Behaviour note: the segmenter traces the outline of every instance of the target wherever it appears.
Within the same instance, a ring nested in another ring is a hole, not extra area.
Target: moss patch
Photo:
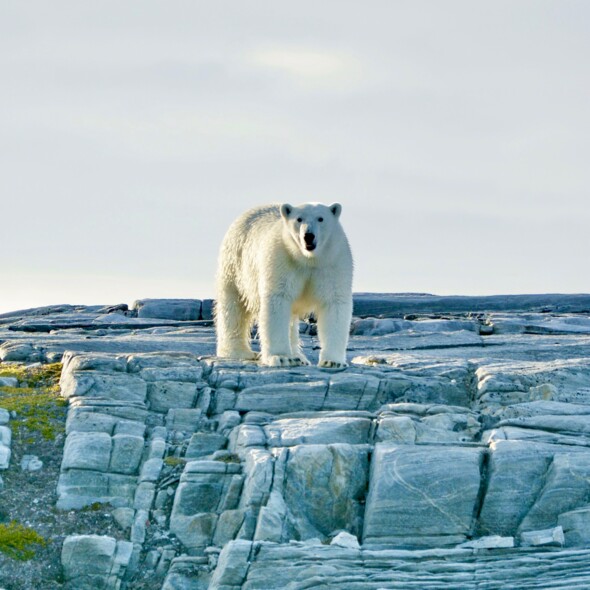
[[[15,377],[26,387],[0,387],[0,407],[16,412],[17,420],[12,424],[18,434],[33,433],[38,433],[47,440],[53,440],[58,433],[63,432],[64,414],[67,401],[59,396],[59,377],[61,373],[61,363],[52,364],[29,368],[16,365],[0,368],[0,376],[7,377]]]
[[[178,466],[179,465],[184,465],[187,461],[183,458],[176,457],[172,456],[169,456],[164,459],[164,463],[169,466],[174,467]]]
[[[34,545],[43,546],[47,545],[45,539],[32,529],[24,526],[16,521],[12,521],[7,524],[0,524],[0,551],[13,559],[24,561],[32,559],[35,556]]]

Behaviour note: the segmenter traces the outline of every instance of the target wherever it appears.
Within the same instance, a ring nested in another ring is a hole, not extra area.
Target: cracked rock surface
[[[0,523],[26,515],[27,507],[17,507],[35,478],[44,478],[47,522],[31,514],[30,525],[39,524],[49,544],[39,555],[16,566],[0,552],[0,589],[48,590],[89,588],[151,590],[348,588],[353,589],[399,589],[590,588],[590,296],[447,297],[416,296],[358,295],[348,352],[351,365],[343,371],[313,367],[267,368],[252,362],[229,362],[214,358],[215,338],[209,301],[139,300],[131,311],[124,305],[105,307],[58,306],[0,315],[0,367],[61,362],[60,395],[68,402],[63,434],[39,472],[21,473],[20,460],[27,442],[11,443],[11,429],[20,417],[0,410],[0,468],[5,480],[0,493]],[[318,345],[313,324],[301,323],[305,354],[317,363]]]

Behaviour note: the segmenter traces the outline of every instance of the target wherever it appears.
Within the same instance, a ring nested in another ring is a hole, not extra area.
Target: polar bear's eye
[[[302,222],[302,218],[300,216],[298,219],[297,217],[297,222],[301,223]]]
[[[319,217],[318,220],[318,222],[323,222],[323,217]]]

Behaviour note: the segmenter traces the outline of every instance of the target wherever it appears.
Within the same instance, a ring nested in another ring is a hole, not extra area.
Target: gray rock
[[[112,515],[115,521],[120,528],[125,531],[130,530],[134,520],[135,514],[135,510],[132,508],[120,507],[116,508],[112,511]]]
[[[102,472],[107,472],[109,468],[112,444],[112,439],[108,434],[100,432],[73,432],[67,437],[64,449],[64,454],[62,462],[62,470],[71,469],[79,469],[92,470]]]
[[[256,386],[239,391],[235,404],[235,409],[239,411],[263,411],[276,414],[298,411],[321,410],[324,404],[324,399],[327,393],[328,387],[327,381],[318,381],[309,383],[288,383]]]
[[[167,414],[166,419],[166,427],[170,432],[171,430],[187,433],[193,433],[201,429],[205,420],[200,409],[170,409]]]
[[[155,496],[155,484],[151,482],[144,482],[139,483],[135,492],[134,503],[134,508],[138,510],[149,510],[153,503]]]
[[[480,537],[480,538],[460,544],[458,547],[478,550],[485,549],[487,550],[492,549],[505,549],[514,547],[514,537],[503,537],[496,535],[492,535],[490,536]]]
[[[371,475],[365,513],[363,536],[363,546],[380,548],[391,547],[420,547],[454,545],[464,541],[473,528],[480,485],[480,475],[484,451],[478,448],[444,447],[418,447],[411,445],[398,445],[387,443],[378,443],[375,448],[371,464]]]
[[[0,426],[0,445],[3,445],[7,447],[10,447],[12,439],[12,434],[11,429],[7,426]]]
[[[109,504],[115,507],[128,507],[132,505],[138,477],[115,474],[110,474],[94,471],[71,469],[61,472],[57,488],[58,497],[57,506],[60,510],[80,509],[95,503]]]
[[[499,441],[493,444],[489,467],[489,480],[478,524],[479,530],[482,534],[514,535],[519,531],[533,530],[556,525],[559,514],[584,505],[587,482],[579,480],[580,474],[586,474],[588,467],[588,450],[583,447],[567,447],[523,441]],[[569,474],[570,465],[574,465],[573,477]]]
[[[365,444],[369,442],[369,437],[372,421],[365,417],[341,416],[337,414],[328,413],[308,418],[287,418],[276,420],[264,427],[269,446],[273,447],[284,446],[293,446],[301,444],[327,444],[334,443]]]
[[[308,539],[314,537],[327,538],[334,530],[344,530],[360,537],[362,530],[362,518],[364,498],[367,486],[368,474],[368,449],[363,445],[331,444],[329,445],[303,445],[289,449],[288,458],[286,463],[283,495],[290,512],[290,517],[299,539]]]
[[[182,556],[174,559],[171,564],[166,578],[161,590],[208,590],[211,577],[208,558],[204,557],[196,557]]]
[[[197,391],[195,383],[175,381],[160,381],[147,384],[147,397],[151,411],[166,413],[171,409],[188,408],[194,408],[197,398]]]
[[[108,470],[113,473],[132,474],[136,474],[143,454],[144,446],[144,437],[125,434],[115,434],[112,438],[112,452]]]
[[[8,469],[10,461],[11,455],[11,448],[3,444],[0,444],[0,469]]]
[[[60,381],[61,395],[66,398],[82,396],[129,402],[144,402],[147,394],[147,385],[139,376],[129,374],[111,373],[90,370],[88,371],[63,372]]]
[[[218,450],[223,449],[227,443],[227,437],[221,434],[216,433],[198,432],[191,436],[191,438],[184,457],[188,460],[194,460],[211,454]]]
[[[138,318],[153,318],[175,320],[199,320],[201,313],[201,301],[190,299],[144,299],[135,301],[132,307],[137,313]]]
[[[36,362],[42,360],[42,355],[40,351],[35,348],[32,344],[6,341],[0,344],[0,360],[4,362],[16,361],[17,362]]]
[[[544,478],[544,485],[532,506],[521,523],[519,529],[521,531],[533,531],[537,529],[553,528],[557,523],[560,514],[579,507],[585,504],[590,496],[590,451],[571,454],[566,452],[554,454],[553,460]]]
[[[120,372],[125,373],[127,370],[127,359],[126,355],[116,355],[100,353],[88,353],[69,351],[64,354],[62,361],[63,366],[62,373],[68,373],[82,371],[94,370],[102,372]]]
[[[408,444],[421,443],[456,443],[469,442],[474,441],[481,429],[481,425],[476,414],[460,407],[433,405],[407,404],[402,403],[385,405],[379,413],[376,435],[376,441],[389,441]]]
[[[112,537],[93,535],[74,535],[66,538],[63,545],[61,557],[63,571],[66,588],[73,590],[93,590],[100,588],[107,590],[117,590],[120,586],[130,560],[134,545],[125,541],[117,541]]]
[[[142,465],[140,475],[140,482],[155,482],[159,477],[163,465],[163,461],[160,457],[155,457],[146,460]]]
[[[0,377],[0,387],[18,387],[18,379],[14,377]]]
[[[355,550],[359,550],[360,546],[357,537],[345,531],[340,531],[332,540],[330,544],[346,548]]]
[[[578,509],[560,514],[558,518],[558,526],[562,527],[564,533],[565,543],[568,547],[585,547],[590,546],[590,506],[585,506]]]
[[[228,464],[212,461],[193,461],[186,464],[175,497],[170,520],[170,529],[189,550],[203,549],[211,543],[219,515],[225,511],[236,509],[243,481],[243,476],[239,474],[240,466],[235,464]]]
[[[9,422],[10,418],[10,414],[6,409],[2,408],[0,408],[0,425],[7,425]]]
[[[521,535],[521,544],[527,546],[563,546],[565,541],[562,526],[558,526],[550,529],[523,532]]]
[[[247,573],[252,549],[252,543],[248,541],[240,540],[228,542],[219,555],[218,565],[211,579],[210,590],[222,590],[229,587],[241,587]]]
[[[32,472],[39,471],[43,468],[43,462],[37,456],[33,455],[23,455],[20,465],[23,471],[28,471]]]

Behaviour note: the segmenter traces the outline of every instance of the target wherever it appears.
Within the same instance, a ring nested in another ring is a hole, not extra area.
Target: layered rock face
[[[349,349],[350,367],[338,372],[310,367],[276,369],[215,359],[209,304],[151,301],[137,306],[138,314],[121,307],[6,317],[0,336],[0,359],[20,354],[23,361],[62,359],[61,395],[69,401],[65,446],[58,485],[58,510],[82,510],[98,502],[108,506],[127,538],[97,537],[87,530],[66,539],[61,558],[68,588],[159,588],[163,590],[324,588],[377,589],[589,588],[590,574],[590,297],[525,298],[522,302],[490,300],[491,310],[470,314],[468,298],[454,299],[448,313],[441,298],[436,298],[436,308],[411,315],[413,301],[389,295],[393,317],[354,319]],[[306,355],[318,359],[313,325],[301,324]],[[387,314],[387,296],[358,298],[357,309],[370,316],[372,300]]]

